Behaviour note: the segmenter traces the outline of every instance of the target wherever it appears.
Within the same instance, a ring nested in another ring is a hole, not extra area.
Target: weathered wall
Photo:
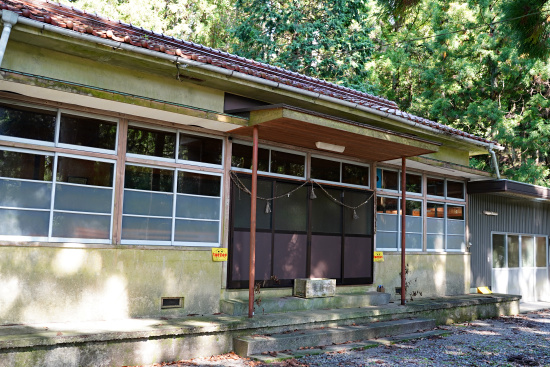
[[[176,79],[177,70],[175,66],[173,72],[164,76],[112,65],[109,60],[98,57],[84,58],[42,48],[34,47],[24,43],[10,42],[8,46],[2,64],[2,68],[78,83],[95,87],[177,103],[213,111],[223,112],[224,95],[223,91],[201,86]],[[96,91],[98,97],[102,97],[100,92]],[[31,47],[33,52],[28,52]]]
[[[410,293],[416,291],[422,293],[413,296],[413,298],[437,296],[460,295],[469,293],[470,283],[470,253],[424,253],[422,254],[406,254],[406,264],[408,264],[407,285],[407,299],[410,299]],[[374,277],[375,285],[383,285],[388,293],[392,294],[393,299],[399,300],[401,296],[395,293],[395,287],[401,287],[401,253],[384,252],[384,262],[374,262]]]
[[[426,155],[427,157],[447,162],[449,162],[465,166],[469,166],[469,152],[464,150],[458,149],[453,148],[448,146],[443,145],[439,147],[438,152]]]
[[[211,314],[219,311],[221,263],[212,261],[210,248],[202,250],[178,249],[149,249],[113,247],[80,248],[72,244],[65,247],[43,246],[0,246],[0,324],[120,319],[132,317],[166,317],[193,314]],[[184,308],[161,310],[161,297],[184,297]]]

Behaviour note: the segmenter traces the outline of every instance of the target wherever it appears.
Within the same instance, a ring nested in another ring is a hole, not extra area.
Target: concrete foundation
[[[437,324],[443,324],[519,313],[519,296],[495,295],[470,295],[432,299],[411,302],[404,306],[399,306],[394,303],[388,305],[359,308],[288,312],[282,318],[280,313],[258,315],[251,319],[244,316],[213,315],[209,316],[193,316],[169,319],[137,319],[103,322],[39,324],[6,326],[0,327],[0,367],[37,366],[43,367],[76,366],[106,366],[139,365],[226,353],[234,349],[233,339],[240,336],[300,329],[304,330],[316,328],[416,317],[435,319]]]

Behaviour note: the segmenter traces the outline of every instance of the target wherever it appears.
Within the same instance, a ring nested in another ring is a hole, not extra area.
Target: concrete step
[[[326,346],[348,342],[386,337],[401,334],[408,334],[422,330],[434,329],[436,325],[434,319],[402,319],[396,320],[379,322],[362,325],[354,325],[303,330],[294,330],[276,334],[254,335],[234,338],[233,343],[234,349],[237,354],[244,357],[277,351],[296,350],[309,347]]]
[[[338,294],[332,297],[315,298],[283,297],[277,297],[262,298],[256,301],[254,305],[256,315],[280,312],[285,312],[326,309],[354,308],[385,305],[389,303],[390,297],[390,293],[372,292],[367,292],[363,294]],[[248,299],[230,299],[220,301],[221,312],[228,315],[237,316],[248,314]]]
[[[342,352],[358,350],[363,350],[383,345],[397,344],[406,342],[417,339],[445,337],[451,334],[446,330],[429,330],[431,331],[417,332],[370,340],[351,342],[346,342],[339,344],[335,344],[327,346],[311,347],[302,347],[296,350],[271,351],[258,354],[254,354],[247,357],[265,363],[270,363],[279,362],[288,359],[292,359],[299,358],[310,355],[316,355],[333,352]]]

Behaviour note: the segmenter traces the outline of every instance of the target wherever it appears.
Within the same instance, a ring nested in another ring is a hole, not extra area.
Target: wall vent
[[[183,297],[162,297],[161,300],[161,309],[176,308],[183,308],[183,301],[184,301]]]

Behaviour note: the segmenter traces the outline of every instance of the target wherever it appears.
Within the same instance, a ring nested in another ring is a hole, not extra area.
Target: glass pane
[[[418,234],[406,233],[405,244],[405,249],[408,250],[422,250],[422,234]]]
[[[165,194],[149,192],[143,192],[124,190],[123,209],[123,214],[129,214],[151,216],[159,216],[172,217],[173,207],[173,194]]]
[[[444,218],[444,214],[445,210],[444,204],[435,203],[431,202],[427,202],[427,217],[430,218]]]
[[[353,207],[361,204],[370,198],[369,202],[357,209],[356,210],[358,218],[354,220],[353,210],[346,208],[344,210],[344,217],[345,233],[348,234],[369,235],[373,235],[373,215],[374,197],[372,196],[372,192],[368,191],[363,192],[357,191],[346,190],[344,194],[344,203]]]
[[[421,175],[411,174],[406,173],[406,190],[407,192],[416,193],[422,193],[422,177]]]
[[[0,179],[0,206],[9,207],[25,208],[50,209],[51,203],[51,193],[52,183],[32,182]]]
[[[423,221],[421,217],[411,217],[407,216],[406,221],[406,232],[410,232],[421,233],[423,232]]]
[[[447,228],[448,234],[457,234],[464,235],[465,233],[465,223],[464,221],[456,220],[448,220],[447,224]]]
[[[391,198],[377,196],[377,213],[396,214],[396,216],[399,212],[398,203],[398,199],[396,198]]]
[[[98,213],[111,213],[113,190],[89,187],[56,184],[54,208],[58,210],[74,211]]]
[[[40,141],[54,142],[56,118],[57,113],[53,111],[47,111],[26,107],[18,106],[14,107],[3,104],[0,104],[0,135],[27,139],[42,140]]]
[[[178,171],[177,193],[179,193],[196,195],[213,196],[219,197],[221,188],[221,177],[219,176],[209,175],[183,171]]]
[[[175,225],[175,241],[182,242],[199,242],[218,243],[219,221],[207,221],[185,220],[176,220]]]
[[[356,165],[347,163],[342,163],[342,182],[349,184],[365,186],[369,186],[369,167]]]
[[[422,202],[420,201],[406,200],[406,215],[408,216],[421,217],[422,215]]]
[[[178,158],[182,160],[192,161],[220,165],[222,164],[223,141],[221,139],[197,136],[180,133],[179,138],[179,149]]]
[[[447,197],[451,198],[464,199],[464,182],[447,181]]]
[[[376,235],[376,248],[379,249],[397,249],[398,247],[397,236],[397,232],[382,232],[378,231]]]
[[[535,246],[534,237],[528,236],[521,236],[521,252],[522,256],[521,267],[535,267]]]
[[[546,238],[544,237],[536,237],[536,266],[539,267],[546,267],[547,265],[547,253]]]
[[[174,171],[166,169],[154,168],[138,166],[126,165],[125,170],[125,182],[124,187],[130,189],[135,189],[151,191],[169,192],[173,192]]]
[[[304,186],[298,190],[294,192],[289,196],[285,195],[282,198],[278,199],[273,202],[273,211],[276,230],[285,231],[307,231],[307,209],[308,205],[307,190]],[[276,182],[276,196],[288,193],[297,188],[299,184],[284,183]]]
[[[250,231],[241,231],[235,230],[233,236],[232,261],[227,265],[231,267],[231,280],[236,281],[249,279],[250,235]],[[271,278],[272,246],[271,233],[261,232],[256,232],[256,245],[255,276],[256,280],[263,279],[267,280]]]
[[[462,206],[447,205],[447,218],[450,219],[460,220],[464,220],[464,207]]]
[[[317,190],[317,198],[312,201],[312,231],[316,233],[331,233],[335,234],[342,233],[342,206],[333,201],[323,190]],[[325,190],[334,198],[340,202],[342,199],[342,190],[339,190],[326,188]]]
[[[434,234],[428,234],[427,237],[427,249],[430,250],[443,251],[445,250],[444,235]]]
[[[340,162],[312,157],[311,160],[311,178],[316,179],[329,181],[340,182]]]
[[[53,156],[48,156],[10,151],[0,150],[0,177],[25,179],[43,181],[52,181]]]
[[[212,198],[181,195],[177,195],[176,210],[176,217],[202,219],[211,219],[220,220],[220,198]]]
[[[50,213],[38,211],[22,210],[0,209],[0,236],[23,236],[44,237],[48,237],[49,221]]]
[[[391,171],[383,169],[377,169],[377,188],[392,190],[398,190],[398,186],[399,180],[397,171]]]
[[[80,159],[65,157],[58,157],[57,173],[56,177],[58,182],[74,183],[84,185],[113,187],[114,163],[109,163],[97,161]]]
[[[270,172],[279,174],[303,177],[305,176],[305,156],[299,155],[283,152],[272,150],[271,153],[271,165]]]
[[[122,239],[131,240],[166,241],[171,241],[171,237],[172,219],[155,218],[131,217],[123,216],[122,221]]]
[[[492,254],[493,264],[493,268],[506,268],[506,236],[501,234],[494,234],[492,237],[493,241]]]
[[[432,178],[428,177],[427,180],[427,193],[428,195],[439,196],[444,196],[444,187],[445,181],[442,179]]]
[[[247,192],[242,191],[233,183],[232,204],[234,206],[232,219],[234,228],[250,228],[250,196]],[[271,229],[271,222],[272,212],[267,213],[265,212],[266,204],[266,200],[257,199],[256,223],[257,229]],[[257,193],[258,197],[269,198],[273,197],[272,188],[273,182],[260,179],[258,181]],[[239,176],[239,180],[250,190],[251,186],[251,179]],[[273,203],[270,201],[269,204],[272,209]]]
[[[252,153],[253,147],[251,146],[233,143],[232,146],[232,167],[247,169],[252,169]],[[258,171],[268,172],[269,168],[269,150],[262,148],[258,148]]]
[[[372,268],[373,264],[372,260],[373,256],[373,252],[372,239],[365,237],[346,237],[344,244],[344,267],[343,272],[344,278],[349,278],[372,277],[373,273],[373,269]]]
[[[519,267],[519,236],[515,235],[508,235],[508,268],[514,268]]]
[[[291,279],[302,278],[306,276],[307,250],[307,234],[274,234],[273,274],[280,279]]]
[[[381,214],[377,214],[377,230],[388,231],[397,231],[398,229],[398,216],[396,215]]]
[[[110,230],[111,216],[104,216],[83,214],[63,213],[54,212],[53,221],[52,236],[62,238],[78,238],[101,239],[109,239],[110,235]]]
[[[128,130],[127,153],[137,154],[163,158],[175,158],[175,152],[176,134],[174,133],[129,126]]]
[[[116,150],[117,122],[105,121],[93,118],[66,115],[62,114],[60,123],[59,142],[62,143],[103,149],[112,150]]]
[[[429,218],[427,220],[427,233],[438,234],[444,234],[445,232],[445,219]]]
[[[337,279],[341,278],[341,260],[342,248],[341,250],[342,236],[312,235],[311,242],[311,247],[310,276],[316,278],[332,278]]]
[[[466,246],[465,245],[464,236],[451,235],[447,235],[447,249],[452,250],[458,250],[465,251]]]

